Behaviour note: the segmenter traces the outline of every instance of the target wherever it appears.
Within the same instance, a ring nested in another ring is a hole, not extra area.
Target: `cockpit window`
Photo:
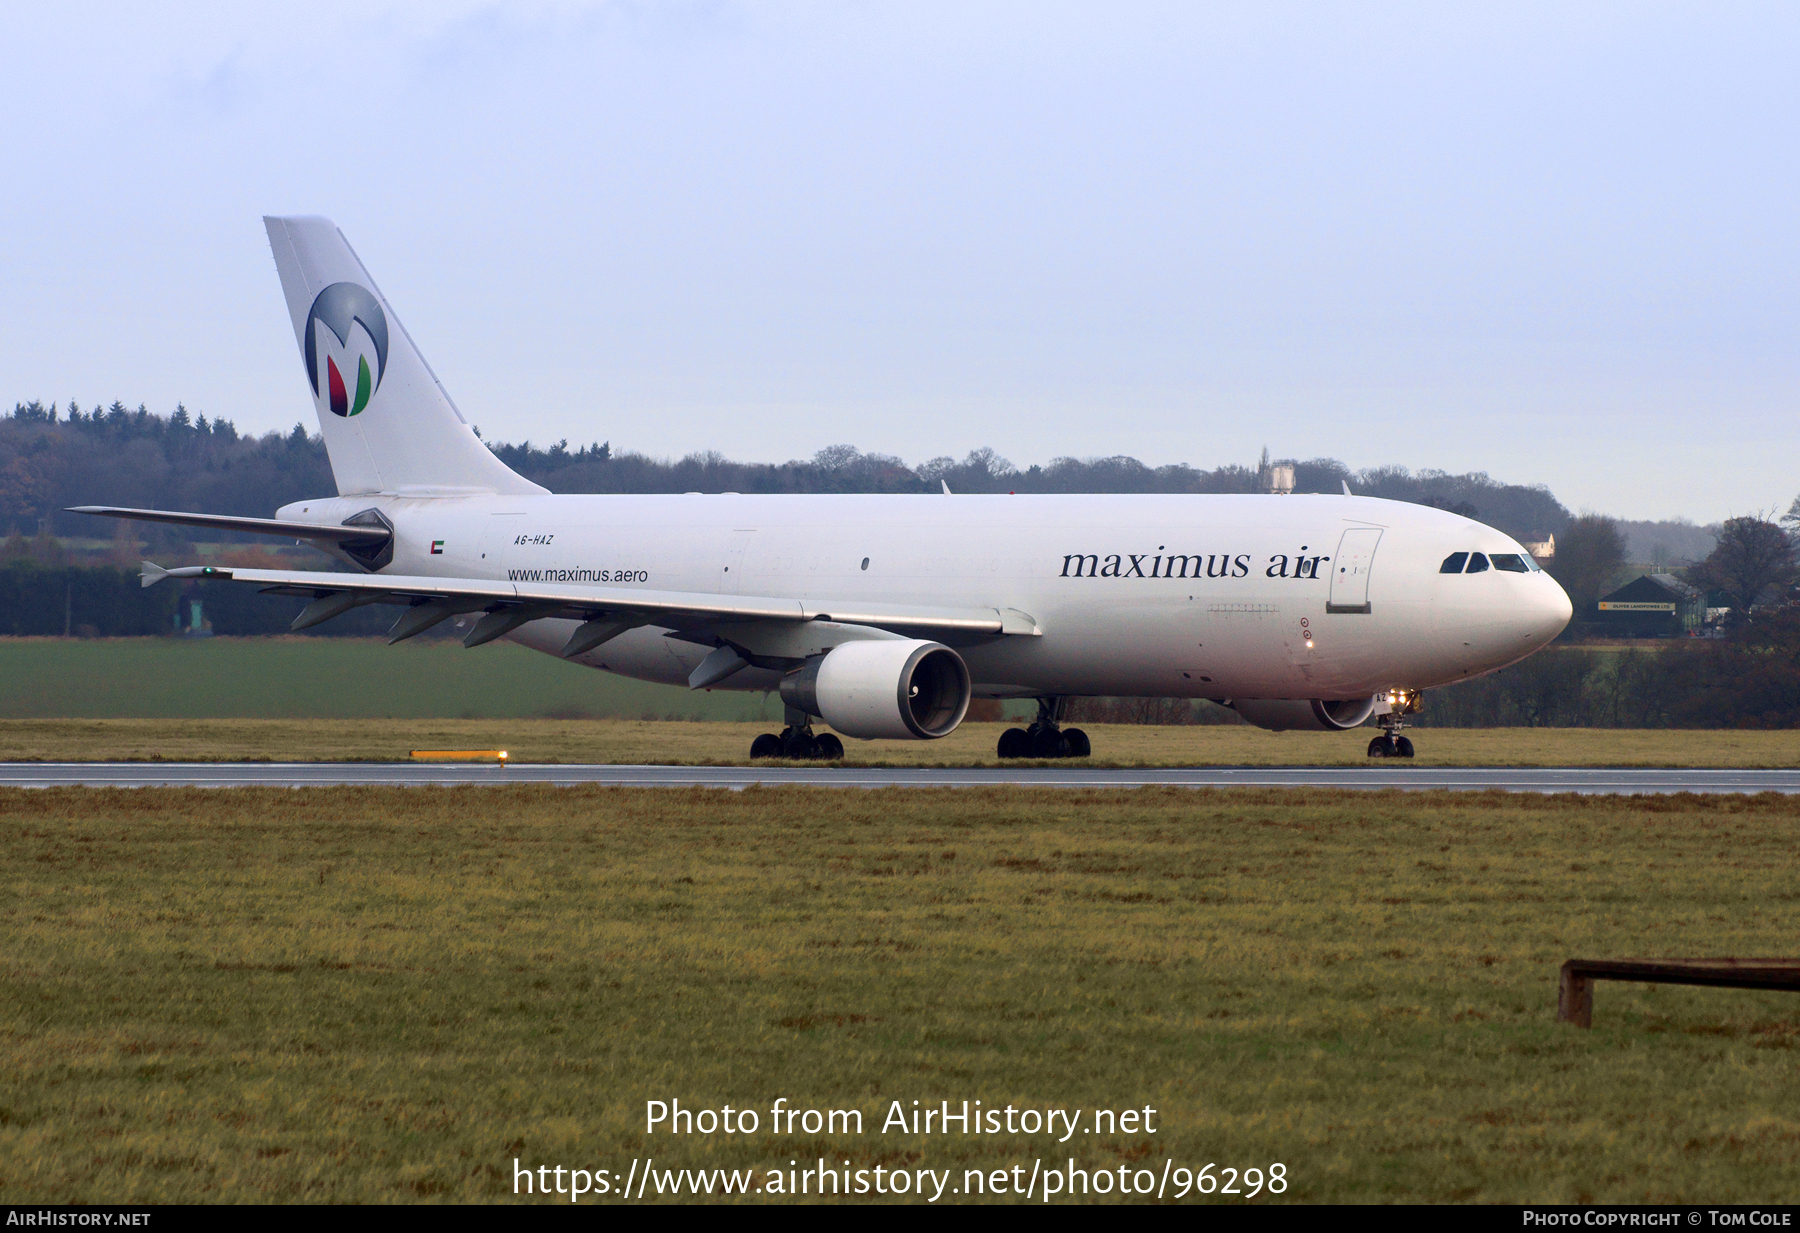
[[[1469,554],[1465,552],[1451,553],[1440,566],[1440,574],[1460,574],[1463,570],[1468,558]]]
[[[1525,558],[1518,554],[1493,554],[1490,558],[1494,569],[1502,571],[1524,573],[1531,572]]]
[[[1469,562],[1465,572],[1470,573],[1483,572],[1489,569],[1489,560],[1485,555],[1479,552],[1471,553]]]

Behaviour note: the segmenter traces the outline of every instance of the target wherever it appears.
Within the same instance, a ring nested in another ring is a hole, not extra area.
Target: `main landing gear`
[[[1367,753],[1370,758],[1389,757],[1412,758],[1415,753],[1413,742],[1399,733],[1404,724],[1401,714],[1397,712],[1379,716],[1378,722],[1384,732],[1370,741]]]
[[[832,733],[814,734],[811,729],[811,716],[795,708],[787,708],[785,715],[787,725],[780,734],[762,733],[753,741],[750,752],[751,759],[774,758],[811,761],[839,761],[845,757],[845,749],[840,739]]]
[[[1027,729],[1009,728],[999,738],[997,754],[1001,759],[1016,758],[1039,758],[1090,757],[1091,747],[1088,736],[1078,728],[1060,728],[1059,721],[1066,712],[1068,699],[1064,697],[1038,698],[1039,713],[1036,720]]]

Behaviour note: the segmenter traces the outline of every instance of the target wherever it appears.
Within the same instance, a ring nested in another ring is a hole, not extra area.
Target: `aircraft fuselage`
[[[1029,615],[1043,636],[972,638],[955,644],[970,668],[977,697],[1076,695],[1340,699],[1454,683],[1513,663],[1550,642],[1570,619],[1569,601],[1555,581],[1537,569],[1442,573],[1445,558],[1462,551],[1530,562],[1519,543],[1483,524],[1429,507],[1366,497],[1233,495],[643,495],[401,496],[373,494],[297,502],[279,512],[285,518],[334,524],[364,509],[379,508],[395,527],[394,555],[384,574],[568,583],[698,593],[993,608]],[[709,648],[645,625],[576,658],[591,666],[658,683],[684,684]],[[576,622],[544,618],[507,636],[550,654],[562,649]],[[777,688],[780,672],[751,667],[716,687],[759,691]]]

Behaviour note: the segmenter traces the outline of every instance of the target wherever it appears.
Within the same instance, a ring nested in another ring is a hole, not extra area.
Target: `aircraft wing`
[[[464,644],[477,646],[529,621],[549,617],[572,618],[585,622],[563,654],[575,655],[631,627],[649,624],[694,631],[765,622],[788,624],[824,621],[917,637],[959,637],[1036,636],[1041,633],[1032,617],[1012,609],[939,607],[808,600],[581,585],[530,583],[476,579],[193,566],[167,570],[145,561],[140,581],[147,587],[168,577],[215,579],[257,585],[266,592],[313,598],[294,623],[295,630],[305,628],[366,603],[410,605],[395,627],[393,641],[409,637],[452,615],[486,611]]]

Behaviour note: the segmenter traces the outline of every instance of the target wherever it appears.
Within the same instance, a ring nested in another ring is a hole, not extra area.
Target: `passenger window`
[[[1440,574],[1460,574],[1466,564],[1469,554],[1465,552],[1452,553],[1445,559],[1440,568]]]
[[[1470,573],[1483,572],[1489,569],[1489,560],[1485,555],[1479,552],[1475,552],[1470,555],[1469,563],[1465,572]]]
[[[1518,554],[1493,554],[1490,559],[1494,568],[1502,571],[1524,573],[1529,572],[1529,568],[1524,558]]]

